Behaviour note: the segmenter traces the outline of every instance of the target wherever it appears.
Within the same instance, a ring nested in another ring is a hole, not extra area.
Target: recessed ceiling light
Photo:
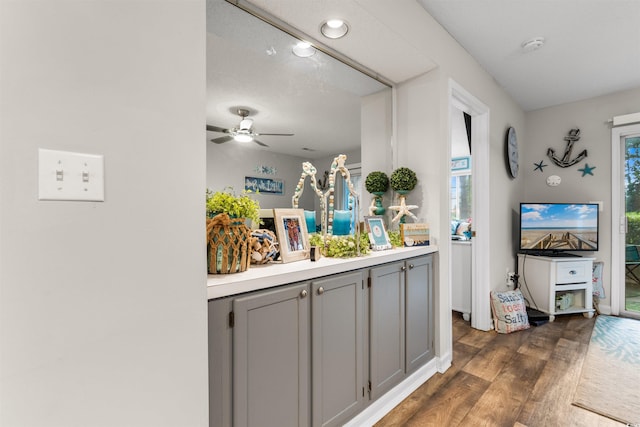
[[[309,43],[308,42],[300,41],[291,49],[296,56],[304,58],[309,57],[314,55],[316,51],[314,47]]]
[[[349,28],[346,22],[340,19],[331,19],[326,21],[321,25],[320,30],[323,35],[328,38],[333,39],[337,39],[342,37],[346,35],[349,29]]]
[[[545,38],[543,37],[536,37],[529,40],[524,41],[521,45],[521,48],[524,53],[527,53],[536,50],[540,49],[545,43]]]

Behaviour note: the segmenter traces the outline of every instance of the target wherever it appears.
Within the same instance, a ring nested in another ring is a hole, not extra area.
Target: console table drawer
[[[592,264],[583,262],[561,262],[557,264],[556,273],[556,284],[569,283],[575,283],[591,281],[592,279],[592,270],[588,267]]]

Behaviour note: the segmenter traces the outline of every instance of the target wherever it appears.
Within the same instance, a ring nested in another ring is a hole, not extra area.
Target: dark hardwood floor
[[[579,427],[622,426],[625,425],[572,405],[572,399],[595,320],[578,315],[557,316],[554,322],[507,335],[475,330],[454,311],[453,316],[453,365],[443,374],[436,374],[376,424],[376,427],[399,426],[494,426],[541,427],[572,426]]]

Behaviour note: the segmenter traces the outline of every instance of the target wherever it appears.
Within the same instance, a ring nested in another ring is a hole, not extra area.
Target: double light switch
[[[104,156],[44,149],[39,149],[39,200],[97,201],[104,201]]]

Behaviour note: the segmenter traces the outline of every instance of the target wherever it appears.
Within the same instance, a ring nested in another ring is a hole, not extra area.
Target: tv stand
[[[547,256],[553,258],[581,258],[582,256],[583,255],[578,255],[567,252],[551,252],[553,253],[538,255],[541,256]]]
[[[524,255],[531,256],[550,257],[555,258],[579,258],[583,255],[579,255],[568,252],[561,251],[557,252],[553,252],[541,251],[539,252],[525,252],[521,253]]]
[[[596,258],[578,257],[559,257],[524,254],[518,254],[518,273],[522,279],[523,285],[521,289],[528,301],[530,306],[549,315],[549,321],[553,322],[556,315],[576,313],[581,313],[589,319],[594,315],[592,289],[593,262]]]

